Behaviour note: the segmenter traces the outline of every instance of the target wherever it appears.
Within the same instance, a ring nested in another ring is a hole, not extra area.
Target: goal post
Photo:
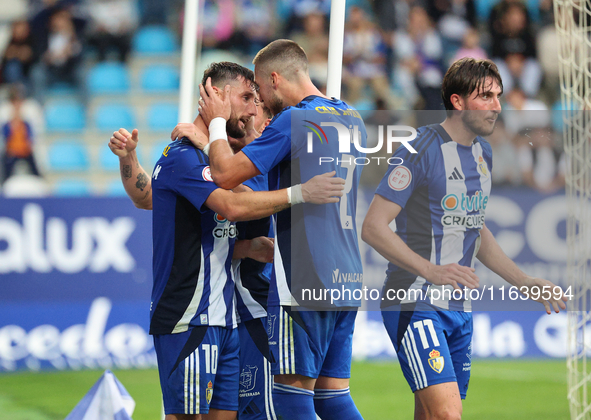
[[[568,398],[570,407],[571,419],[576,420],[591,419],[591,314],[590,307],[591,281],[591,97],[591,0],[554,0],[555,22],[559,46],[559,64],[563,122],[563,140],[566,159],[566,195],[568,212],[567,225],[567,278],[573,294],[573,299],[568,302],[567,369]]]

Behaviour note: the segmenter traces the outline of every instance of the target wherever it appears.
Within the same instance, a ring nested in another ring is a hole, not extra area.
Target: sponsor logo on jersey
[[[396,191],[401,191],[407,188],[410,184],[412,179],[412,175],[409,169],[401,165],[394,169],[393,169],[388,178],[388,184],[390,188]]]
[[[489,197],[485,195],[482,190],[477,190],[474,195],[470,196],[463,193],[459,196],[455,194],[448,194],[441,199],[441,207],[446,211],[453,211],[459,208],[463,211],[474,211],[485,210],[487,206]]]
[[[206,400],[208,405],[209,405],[212,399],[213,393],[213,385],[211,381],[209,381],[207,385],[206,394]]]
[[[235,238],[237,235],[237,230],[235,225],[228,225],[230,226],[218,227],[213,230],[213,236],[218,239],[227,238]]]
[[[258,369],[258,366],[254,366],[246,365],[242,370],[240,377],[240,393],[250,392],[255,388],[256,384],[256,377]]]
[[[203,169],[202,174],[202,178],[206,181],[213,182],[213,179],[211,173],[210,166],[207,166]]]
[[[444,367],[444,358],[440,356],[440,352],[434,349],[429,354],[430,358],[428,360],[429,365],[435,372],[440,373],[443,371]]]
[[[208,318],[207,314],[201,314],[200,317],[200,321],[202,325],[207,325],[208,323]]]
[[[221,215],[220,216],[217,212],[216,214],[215,212],[214,219],[217,223],[223,223],[227,222],[227,219]]]
[[[333,275],[332,277],[333,283],[363,283],[363,273],[341,273],[338,268],[333,271]]]
[[[463,216],[451,215],[447,214],[442,217],[441,222],[444,227],[464,227],[470,229],[481,229],[485,222],[485,215],[481,214]]]

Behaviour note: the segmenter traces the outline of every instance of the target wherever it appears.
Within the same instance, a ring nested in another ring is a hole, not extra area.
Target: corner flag
[[[66,418],[65,420],[130,420],[135,407],[135,402],[123,386],[110,370],[106,370],[100,378]]]

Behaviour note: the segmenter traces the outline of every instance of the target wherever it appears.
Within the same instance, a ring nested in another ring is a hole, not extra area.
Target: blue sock
[[[273,403],[278,420],[316,420],[316,415],[314,409],[314,391],[304,389],[288,385],[275,383],[273,389]]]
[[[352,420],[363,420],[363,418],[359,412],[352,399],[348,387],[340,390],[322,389],[316,389],[315,391],[314,400],[315,410],[322,420],[339,420],[343,419]]]

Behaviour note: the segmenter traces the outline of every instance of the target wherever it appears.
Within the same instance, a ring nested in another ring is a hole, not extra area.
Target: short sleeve
[[[263,132],[262,136],[256,139],[251,143],[244,147],[242,151],[252,162],[257,168],[261,174],[267,174],[272,168],[276,166],[287,157],[289,157],[291,152],[291,139],[281,131],[270,125]],[[278,123],[281,121],[275,121]]]
[[[175,192],[190,201],[192,205],[200,211],[204,212],[203,206],[204,206],[210,194],[219,187],[214,183],[211,174],[209,165],[205,164],[197,164],[179,174],[175,187]]]
[[[426,171],[423,167],[423,163],[427,159],[423,159],[415,163],[410,162],[408,159],[399,165],[391,166],[386,173],[380,183],[376,191],[377,194],[392,202],[397,204],[404,208],[412,193],[418,188],[426,184]],[[405,155],[408,153],[404,147],[400,147],[394,154],[391,160],[392,164],[399,162],[401,158],[398,154]]]

